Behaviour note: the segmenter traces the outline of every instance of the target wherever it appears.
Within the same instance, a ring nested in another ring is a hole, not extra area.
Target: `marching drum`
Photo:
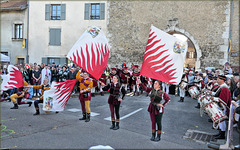
[[[182,81],[180,85],[178,86],[182,89],[185,89],[188,83]]]
[[[204,108],[207,113],[212,120],[213,122],[213,128],[216,128],[214,129],[218,128],[218,124],[228,118],[224,113],[216,102],[213,101],[211,102],[207,104],[206,104]]]
[[[203,93],[207,95],[211,95],[212,91],[210,90],[205,89]]]
[[[197,98],[199,96],[200,92],[197,88],[196,86],[191,86],[193,87],[190,87],[188,91],[192,98]]]
[[[210,99],[212,97],[208,95],[203,95],[200,100],[200,106],[201,108],[205,108],[205,106],[209,103],[213,101]]]

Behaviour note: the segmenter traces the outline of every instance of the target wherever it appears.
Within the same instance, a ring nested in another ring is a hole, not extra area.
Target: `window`
[[[60,58],[48,58],[48,64],[52,64],[53,62],[57,65],[61,64],[60,63]]]
[[[51,5],[51,20],[60,20],[61,18],[61,5]]]
[[[54,46],[60,46],[61,44],[61,29],[57,28],[50,28],[49,33],[50,33],[49,40],[49,45]]]
[[[21,24],[13,24],[13,37],[11,38],[16,39],[22,39],[23,37],[23,25]]]
[[[104,20],[105,18],[105,3],[85,3],[85,7],[84,18],[86,20]]]
[[[100,19],[100,4],[91,4],[91,14],[90,18],[93,20],[98,19]]]
[[[66,9],[66,4],[46,4],[45,7],[45,20],[65,20],[65,19],[66,13],[65,15]]]
[[[24,58],[19,58],[17,59],[18,63],[19,64],[25,65],[24,64]]]

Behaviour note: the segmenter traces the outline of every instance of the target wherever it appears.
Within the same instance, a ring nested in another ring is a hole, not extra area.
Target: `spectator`
[[[67,80],[68,78],[68,73],[66,69],[66,66],[63,66],[61,70],[59,70],[59,78],[60,82],[63,82]]]
[[[32,77],[33,75],[33,85],[40,85],[41,81],[41,71],[39,70],[39,66],[36,66],[36,68],[33,72]],[[33,89],[33,94],[34,92],[33,96],[40,96],[40,93],[38,89]]]
[[[57,70],[56,66],[52,66],[52,68],[51,72],[52,70],[51,75],[52,75],[51,80],[52,78],[51,83],[53,81],[58,82],[59,80],[58,74],[58,70]]]

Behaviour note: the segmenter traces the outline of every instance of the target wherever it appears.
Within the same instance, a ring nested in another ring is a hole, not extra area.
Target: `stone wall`
[[[109,62],[111,65],[120,64],[125,60],[129,64],[133,63],[137,64],[141,64],[143,59],[146,45],[151,24],[162,30],[166,30],[168,27],[168,21],[177,18],[178,22],[177,28],[184,30],[191,35],[199,46],[202,56],[199,55],[200,67],[203,68],[206,66],[213,66],[221,68],[226,61],[227,61],[226,54],[227,49],[223,49],[227,47],[226,38],[228,39],[229,16],[230,8],[230,2],[224,1],[109,1],[108,10],[108,23],[107,25],[109,42],[112,47]],[[234,4],[234,29],[236,29],[238,24],[237,19],[239,15],[235,9],[239,8],[238,4]],[[234,41],[235,47],[233,48],[239,49],[239,42]],[[235,37],[236,31],[234,30],[233,39],[238,39]]]

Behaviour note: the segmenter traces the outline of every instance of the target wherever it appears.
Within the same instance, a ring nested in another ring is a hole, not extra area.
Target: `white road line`
[[[73,108],[71,109],[67,109],[67,111],[74,112],[81,112],[81,109]],[[92,117],[100,115],[99,113],[91,112],[91,114],[90,114]]]
[[[122,120],[138,112],[142,110],[144,108],[140,108],[122,117],[120,117],[120,120]],[[110,117],[104,118],[104,120],[112,121],[111,120],[111,115]]]

